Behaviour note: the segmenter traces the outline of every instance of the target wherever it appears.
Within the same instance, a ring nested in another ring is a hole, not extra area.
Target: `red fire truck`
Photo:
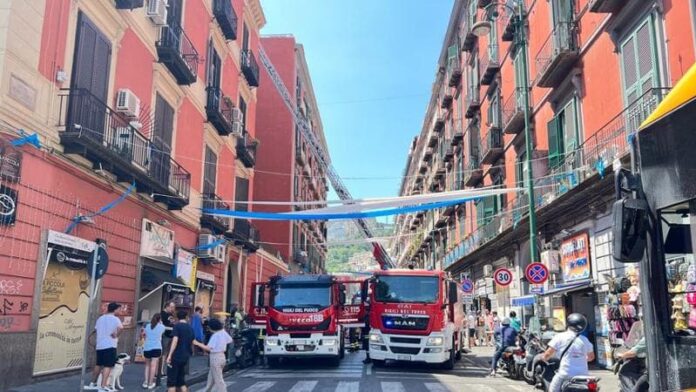
[[[344,356],[344,323],[348,324],[364,317],[361,303],[354,305],[347,303],[345,285],[352,282],[340,282],[332,275],[292,275],[272,277],[267,283],[254,283],[253,289],[252,318],[257,325],[265,321],[266,336],[264,342],[264,353],[270,366],[277,365],[281,358],[301,358],[324,357],[329,358],[336,366]]]
[[[439,363],[446,369],[453,369],[456,360],[460,359],[466,335],[462,305],[456,305],[462,297],[463,293],[456,282],[448,278],[443,271],[411,270],[397,270],[378,271],[368,280],[362,294],[369,317],[370,332],[369,337],[369,354],[375,366],[381,366],[387,360]]]

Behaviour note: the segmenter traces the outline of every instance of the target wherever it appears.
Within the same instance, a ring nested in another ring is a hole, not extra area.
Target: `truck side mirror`
[[[361,284],[361,293],[360,291],[361,302],[364,303],[366,302],[368,295],[368,287],[369,283],[368,279]]]
[[[646,235],[648,227],[648,213],[647,204],[644,200],[632,199],[623,199],[615,202],[613,206],[613,259],[622,263],[637,263],[642,260],[646,246]]]
[[[458,301],[458,288],[456,282],[449,282],[449,288],[448,286],[449,291],[448,293],[449,299],[449,303],[452,304],[456,304]]]
[[[345,287],[344,285],[340,285],[339,288],[339,305],[342,306],[346,304],[346,296]]]
[[[262,308],[265,307],[265,287],[263,286],[258,286],[257,289],[257,306]]]

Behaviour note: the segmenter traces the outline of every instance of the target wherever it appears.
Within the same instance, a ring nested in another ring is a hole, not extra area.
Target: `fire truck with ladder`
[[[342,281],[331,275],[301,275],[277,276],[273,277],[267,282],[257,282],[252,285],[251,321],[258,327],[265,329],[264,354],[270,367],[277,365],[281,359],[327,357],[336,367],[344,356],[344,330],[364,319],[364,309],[361,303],[353,303],[346,297],[346,286],[352,284],[362,284],[358,281]]]
[[[376,271],[363,287],[362,296],[369,319],[369,354],[375,366],[381,366],[388,360],[439,363],[445,369],[453,369],[456,360],[460,359],[466,336],[463,308],[460,304],[463,294],[459,285],[442,271],[395,269]]]

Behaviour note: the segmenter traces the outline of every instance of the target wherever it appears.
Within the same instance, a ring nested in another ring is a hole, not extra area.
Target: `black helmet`
[[[567,318],[567,325],[569,329],[577,333],[581,333],[587,328],[588,322],[586,318],[583,314],[577,313],[571,313]]]

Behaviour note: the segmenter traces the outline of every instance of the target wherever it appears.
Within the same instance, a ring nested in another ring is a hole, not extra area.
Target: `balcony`
[[[620,10],[625,3],[627,3],[627,0],[591,0],[590,5],[590,12],[597,13],[613,13]]]
[[[243,164],[247,168],[251,168],[255,166],[256,152],[258,142],[250,136],[246,132],[241,136],[237,137],[236,151],[237,157]]]
[[[456,87],[460,84],[462,76],[462,72],[459,55],[448,60],[447,73],[447,79],[449,87]]]
[[[210,86],[206,90],[207,94],[206,113],[208,121],[213,125],[221,136],[226,136],[233,132],[233,109],[234,107],[230,98],[222,94],[221,88]]]
[[[482,72],[481,79],[481,85],[490,85],[494,79],[496,75],[500,69],[500,63],[498,53],[498,44],[494,45],[489,45],[488,50],[481,60],[481,68]]]
[[[558,22],[535,57],[536,65],[538,72],[536,79],[537,86],[551,88],[557,87],[560,82],[566,78],[572,68],[579,58],[579,52],[575,24],[571,22]]]
[[[462,129],[461,119],[455,119],[454,122],[452,133],[452,137],[451,144],[452,146],[456,146],[460,144],[463,139],[464,133]]]
[[[215,234],[223,234],[229,230],[229,218],[205,214],[202,214],[200,220],[201,227],[207,228]],[[208,194],[203,194],[202,207],[204,209],[213,209],[228,210],[230,209],[230,205],[222,201],[220,197],[212,193]]]
[[[469,119],[474,117],[479,110],[481,105],[478,87],[468,88],[468,93],[466,97],[466,109],[465,118]]]
[[[478,7],[480,8],[484,8],[488,6],[493,1],[491,0],[477,0],[478,2]]]
[[[433,130],[435,133],[439,133],[444,127],[445,123],[445,119],[446,117],[444,111],[441,111],[436,118],[434,123]]]
[[[304,165],[306,161],[306,154],[304,149],[301,143],[300,142],[296,142],[295,149],[295,158],[297,163],[301,165]]]
[[[433,148],[428,147],[428,148],[425,149],[423,160],[426,162],[428,162],[432,159],[433,155]]]
[[[452,162],[452,161],[454,157],[454,148],[451,144],[447,146],[446,149],[444,157],[444,161],[447,163]]]
[[[475,17],[473,22],[472,22],[467,10],[467,21],[462,28],[460,35],[461,50],[465,52],[471,52],[474,47],[478,37],[474,34],[471,28],[475,22]]]
[[[190,175],[184,168],[171,158],[165,148],[152,142],[130,125],[129,120],[114,111],[85,89],[61,90],[59,98],[59,119],[58,123],[60,140],[66,154],[79,154],[92,162],[94,168],[105,170],[113,174],[118,182],[135,183],[138,192],[155,195],[153,201],[164,203],[170,210],[180,210],[189,203]]]
[[[498,18],[499,24],[500,29],[497,31],[502,31],[501,38],[502,42],[512,42],[514,39],[516,27],[519,18],[515,14],[511,14],[510,10],[503,7],[504,11]],[[517,10],[517,6],[514,4],[516,0],[507,0],[507,5]]]
[[[160,38],[156,45],[159,62],[163,63],[174,76],[178,84],[183,85],[189,85],[195,83],[197,77],[199,57],[198,53],[193,44],[180,26],[174,25],[172,26],[162,26],[160,32]]]
[[[523,130],[525,122],[524,119],[524,90],[520,88],[516,88],[510,96],[506,100],[503,105],[503,129],[505,134],[517,134]],[[531,109],[528,114],[531,116]]]
[[[223,33],[224,37],[228,40],[235,40],[237,37],[237,16],[232,6],[232,2],[229,0],[214,0],[213,5],[213,14],[219,25]]]
[[[250,87],[259,87],[259,67],[252,51],[250,50],[243,50],[241,53],[241,68],[242,72],[246,79]]]
[[[245,219],[235,218],[233,221],[233,226],[232,230],[225,233],[225,237],[233,241],[236,246],[239,246],[251,253],[256,252],[259,248],[259,240],[260,234],[257,228],[252,224],[250,220]]]
[[[144,3],[144,0],[116,0],[116,9],[126,9],[131,10],[143,7]]]
[[[452,104],[453,98],[452,94],[448,87],[443,92],[440,96],[441,105],[439,106],[443,109],[448,109],[450,108]]]
[[[434,132],[430,132],[429,136],[428,141],[427,147],[433,147],[438,144],[437,143],[439,138],[439,134]]]
[[[483,140],[482,147],[483,154],[481,163],[485,164],[493,164],[504,153],[503,136],[502,131],[497,125],[491,125],[488,132]]]

